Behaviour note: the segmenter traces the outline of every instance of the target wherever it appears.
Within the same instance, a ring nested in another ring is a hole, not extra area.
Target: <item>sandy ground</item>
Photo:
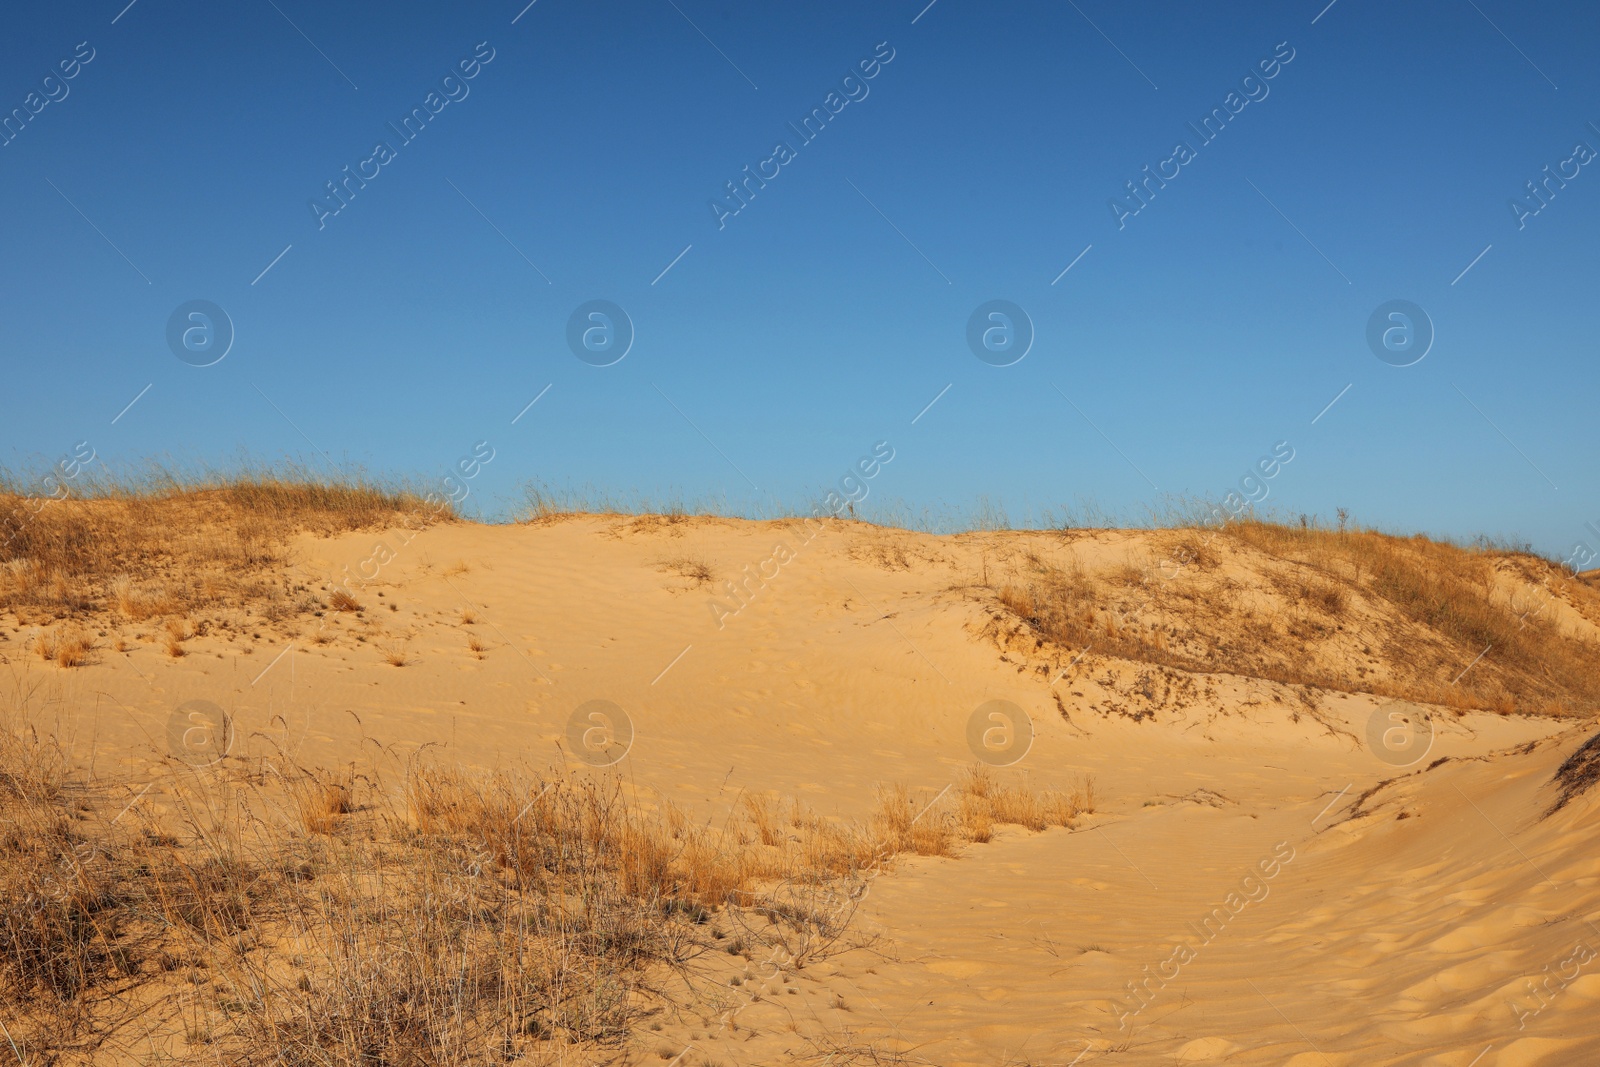
[[[968,723],[985,701],[1008,700],[1024,710],[1022,757],[1000,773],[1037,786],[1067,787],[1093,774],[1099,810],[1074,831],[1006,829],[955,859],[905,859],[871,878],[848,941],[798,970],[716,958],[703,964],[696,1009],[659,1015],[632,1055],[633,1062],[779,1063],[796,1054],[928,1063],[1414,1065],[1449,1067],[1600,1063],[1600,858],[1591,797],[1545,819],[1551,772],[1595,727],[1515,716],[1434,714],[1432,747],[1404,765],[1364,740],[1382,701],[1366,695],[1319,694],[1310,702],[1280,685],[1232,676],[1185,676],[1119,711],[1136,671],[1110,660],[1021,651],[995,636],[982,584],[1019,548],[1001,535],[936,538],[841,524],[809,540],[795,524],[591,518],[517,527],[449,526],[301,542],[297,575],[315,591],[349,567],[363,609],[288,633],[266,624],[246,643],[196,636],[178,660],[136,636],[76,671],[27,664],[14,633],[0,648],[81,757],[158,812],[186,743],[207,744],[194,719],[171,729],[179,705],[209,700],[232,716],[231,761],[279,748],[307,767],[340,767],[385,748],[396,761],[430,743],[449,759],[480,767],[584,765],[633,741],[611,772],[714,818],[746,791],[801,797],[822,813],[864,814],[881,783],[904,782],[931,800],[975,760]],[[1116,565],[1137,548],[1137,532],[1030,541],[1031,550]],[[594,699],[623,709],[609,739],[570,719]],[[739,611],[721,581],[766,576]]]

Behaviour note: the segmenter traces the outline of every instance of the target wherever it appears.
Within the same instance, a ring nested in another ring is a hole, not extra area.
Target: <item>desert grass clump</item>
[[[308,834],[329,834],[337,827],[340,817],[354,811],[351,784],[346,781],[309,775],[304,779],[295,783],[291,789],[299,825]]]
[[[1159,642],[1143,628],[1136,625],[1141,613],[1131,610],[1132,604],[1118,611],[1114,604],[1128,595],[1125,582],[1122,597],[1113,599],[1080,564],[1064,569],[1047,567],[1028,581],[1003,584],[997,592],[997,601],[1034,630],[1061,646],[1083,650],[1093,647],[1099,653],[1140,661],[1166,662],[1164,639]]]
[[[699,558],[685,556],[664,560],[658,565],[661,569],[671,572],[697,586],[709,585],[715,578],[715,573],[710,564]]]
[[[166,648],[169,655],[173,658],[180,658],[186,653],[181,644],[195,635],[189,627],[186,619],[180,617],[168,619],[164,627],[166,638]]]
[[[37,655],[46,662],[52,662],[63,668],[77,667],[85,663],[93,646],[92,640],[78,627],[59,626],[51,630],[41,631],[36,639],[34,647]]]
[[[128,576],[119,576],[112,579],[109,586],[109,597],[112,608],[132,622],[142,622],[153,618],[174,614],[184,609],[181,602],[164,589],[151,589],[139,588]]]
[[[957,815],[959,824],[970,841],[990,841],[995,824],[1014,824],[1036,832],[1053,825],[1071,828],[1079,815],[1093,810],[1091,778],[1070,794],[1050,789],[1037,793],[1023,786],[1002,784],[992,767],[974,764],[967,769],[959,784]]]
[[[778,813],[777,804],[772,798],[763,794],[745,793],[742,799],[747,816],[755,829],[762,844],[769,846],[777,846],[785,839]]]
[[[1039,803],[1042,814],[1048,824],[1071,828],[1082,811],[1079,798],[1056,790],[1048,790],[1040,795]]]
[[[930,815],[931,804],[927,801],[917,803],[904,785],[897,784],[879,789],[878,802],[872,821],[875,840],[883,851],[890,855],[903,852],[926,856],[954,856],[954,838],[947,818]]]
[[[964,791],[959,795],[959,822],[963,832],[968,840],[980,843],[992,840],[994,820],[992,808],[987,798]]]
[[[329,605],[333,610],[343,613],[354,613],[364,611],[364,607],[354,596],[344,589],[340,588],[332,591],[328,598]]]

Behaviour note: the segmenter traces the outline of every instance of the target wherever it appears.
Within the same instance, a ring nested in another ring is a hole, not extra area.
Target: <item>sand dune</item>
[[[1168,530],[924,535],[845,522],[810,532],[800,522],[580,515],[532,525],[442,524],[299,536],[275,580],[307,609],[266,618],[247,601],[189,617],[174,656],[160,621],[89,608],[93,647],[83,665],[64,670],[34,653],[45,631],[19,607],[0,650],[34,721],[60,734],[70,754],[155,822],[181,816],[184,777],[289,758],[300,768],[365,768],[380,750],[397,763],[421,749],[470,769],[568,767],[583,775],[616,776],[647,806],[678,804],[698,823],[726,823],[747,795],[801,800],[825,817],[865,818],[888,783],[905,784],[919,807],[958,794],[965,770],[984,760],[1006,784],[1069,792],[1092,775],[1098,802],[1069,828],[1004,826],[951,856],[901,856],[856,872],[848,934],[802,961],[755,951],[702,954],[627,1040],[603,1053],[633,1063],[915,1062],[996,1065],[1014,1063],[1424,1064],[1453,1067],[1600,1062],[1600,1033],[1588,1022],[1600,993],[1600,866],[1589,794],[1550,814],[1553,772],[1595,729],[1578,692],[1560,690],[1567,714],[1525,714],[1518,693],[1543,706],[1557,689],[1491,652],[1478,660],[1354,579],[1344,580],[1248,540],[1211,541],[1182,563],[1186,535]],[[1488,563],[1485,597],[1580,648],[1600,638],[1594,591],[1542,580],[1535,565],[1511,556]],[[1016,605],[1074,574],[1094,608],[1078,647]],[[197,700],[223,709],[232,735],[220,760],[217,723],[174,710]],[[1373,746],[1387,729],[1413,735],[1424,721],[1432,738],[1418,748]],[[1447,708],[1392,695],[1424,684],[1460,705]],[[731,932],[763,920],[735,909],[715,920]],[[979,711],[998,700],[1026,716],[1008,723]],[[1491,691],[1451,681],[1475,670]],[[330,606],[341,587],[355,611]]]

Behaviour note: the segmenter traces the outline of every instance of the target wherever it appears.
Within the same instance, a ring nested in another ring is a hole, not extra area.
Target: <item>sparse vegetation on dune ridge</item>
[[[1600,709],[1600,594],[1592,574],[1575,579],[1562,566],[1512,546],[1460,545],[1361,529],[1246,518],[1215,527],[1191,525],[1208,510],[1194,501],[1170,502],[1138,532],[1144,556],[1109,570],[1044,562],[1030,549],[1026,566],[981,573],[1002,607],[1040,638],[1063,648],[1184,671],[1248,675],[1271,681],[1505,712],[1587,712]],[[96,621],[150,627],[141,638],[160,641],[174,660],[187,655],[185,641],[214,631],[235,639],[263,623],[292,628],[296,617],[328,613],[362,614],[371,604],[336,585],[314,586],[292,579],[288,547],[295,533],[326,535],[387,526],[419,527],[460,518],[449,506],[403,485],[361,479],[330,480],[296,467],[190,477],[155,468],[143,476],[118,479],[88,469],[59,501],[30,495],[38,481],[0,472],[0,611],[38,629],[30,641],[37,657],[65,668],[97,662]],[[693,516],[677,504],[657,514],[532,487],[526,519],[536,524],[593,510],[631,517],[627,530],[677,534]],[[893,529],[849,522],[852,556],[904,568],[912,558]],[[707,560],[681,552],[660,562],[691,590],[710,584],[717,572]],[[1008,544],[1039,533],[993,531],[969,534],[997,564]],[[382,656],[399,667],[411,657],[392,640]],[[1054,532],[1067,543],[1096,531],[1068,526]],[[481,657],[482,638],[468,644]]]
[[[143,475],[120,478],[83,476],[73,481],[65,498],[40,497],[38,481],[0,471],[0,610],[39,624],[107,610],[131,622],[185,616],[211,608],[253,605],[271,621],[322,608],[308,589],[286,586],[281,574],[291,536],[302,531],[326,535],[387,525],[422,525],[457,518],[451,507],[430,502],[414,489],[357,478],[331,481],[294,468],[251,470],[233,474],[184,476],[157,468]]]
[[[255,767],[184,771],[158,783],[158,804],[125,805],[130,788],[76,776],[53,744],[12,719],[0,728],[0,1006],[13,1052],[25,1064],[106,1057],[142,1062],[486,1064],[548,1049],[625,1046],[693,987],[697,956],[711,950],[764,959],[780,948],[795,967],[842,948],[862,882],[903,854],[951,855],[960,842],[989,840],[992,824],[1067,825],[1093,806],[1093,784],[1043,797],[975,769],[953,799],[887,786],[874,813],[860,822],[823,818],[797,802],[750,795],[718,826],[693,821],[670,803],[634,796],[614,775],[476,773],[416,761],[381,769],[316,772],[270,757]]]
[[[1247,675],[1281,683],[1384,696],[1454,707],[1551,714],[1600,711],[1600,594],[1561,565],[1524,551],[1487,545],[1462,546],[1423,537],[1249,519],[1217,528],[1162,531],[1146,557],[1099,571],[1034,561],[997,584],[998,602],[1041,638],[1059,647],[1186,671]]]

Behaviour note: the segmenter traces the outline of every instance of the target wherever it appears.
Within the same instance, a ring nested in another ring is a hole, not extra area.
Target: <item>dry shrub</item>
[[[1328,583],[1316,583],[1308,586],[1307,599],[1323,612],[1336,620],[1345,616],[1350,602],[1345,588]]]
[[[125,840],[110,832],[92,833],[84,826],[85,791],[69,777],[60,748],[12,722],[9,710],[0,712],[0,1015],[5,1021],[7,1053],[26,1065],[51,1063],[85,1026],[96,992],[131,975],[137,967],[124,940],[134,920],[135,886],[128,876],[129,856]]]
[[[70,1002],[111,971],[121,900],[114,857],[85,838],[72,817],[72,805],[59,751],[29,735],[13,735],[8,729],[0,734],[0,1005],[18,1009],[38,997],[58,1006]]]

